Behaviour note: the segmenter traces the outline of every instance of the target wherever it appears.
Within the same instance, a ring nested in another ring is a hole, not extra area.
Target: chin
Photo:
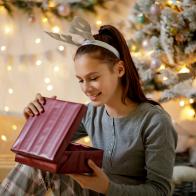
[[[99,102],[97,102],[91,101],[91,104],[96,107],[103,106],[104,104],[105,103]]]

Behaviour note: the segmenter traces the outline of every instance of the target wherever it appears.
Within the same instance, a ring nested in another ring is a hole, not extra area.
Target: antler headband
[[[95,40],[92,34],[90,24],[85,20],[82,17],[76,16],[71,23],[69,31],[70,33],[75,34],[80,36],[84,39],[81,43],[74,41],[71,35],[67,35],[50,32],[45,32],[53,38],[57,40],[61,41],[74,45],[78,46],[89,45],[96,45],[104,48],[110,51],[115,54],[119,59],[120,57],[120,55],[118,51],[112,46],[105,42],[97,40]]]

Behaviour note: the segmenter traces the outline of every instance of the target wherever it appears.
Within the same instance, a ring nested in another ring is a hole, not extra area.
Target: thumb
[[[50,98],[55,99],[57,98],[57,96],[53,96]]]
[[[89,159],[88,162],[89,167],[92,168],[95,173],[95,174],[99,175],[101,170],[93,161]]]

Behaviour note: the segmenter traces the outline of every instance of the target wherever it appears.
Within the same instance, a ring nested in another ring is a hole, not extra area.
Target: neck
[[[127,99],[125,103],[126,103],[126,105],[122,103],[121,99],[119,102],[108,103],[110,104],[105,104],[105,107],[107,112],[110,117],[119,118],[127,116],[130,112],[135,110],[138,104],[132,101]]]

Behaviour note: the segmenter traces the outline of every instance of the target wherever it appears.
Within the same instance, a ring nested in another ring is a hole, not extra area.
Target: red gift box
[[[16,153],[15,161],[37,168],[55,173],[91,173],[92,171],[90,167],[88,166],[87,161],[89,159],[93,160],[99,167],[102,167],[103,150],[79,144],[70,142],[72,137],[79,127],[81,121],[86,112],[87,108],[84,104],[69,102],[50,98],[46,98],[46,103],[44,106],[44,113],[34,117],[29,117],[21,131],[13,146],[12,146],[11,150]]]

